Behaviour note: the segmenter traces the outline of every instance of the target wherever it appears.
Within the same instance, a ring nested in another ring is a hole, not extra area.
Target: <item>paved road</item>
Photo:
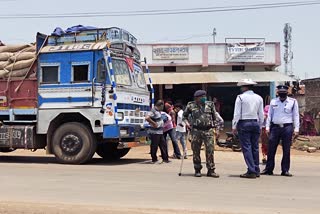
[[[304,156],[298,155],[293,157],[292,168],[295,177],[289,178],[278,176],[269,176],[254,180],[239,179],[239,174],[246,170],[240,153],[224,152],[216,152],[217,170],[222,177],[218,179],[203,177],[194,179],[193,174],[191,158],[185,162],[183,177],[179,177],[177,173],[180,162],[176,160],[169,164],[159,164],[153,165],[149,163],[145,148],[137,148],[123,160],[113,163],[103,162],[100,158],[95,158],[92,164],[77,166],[56,164],[54,158],[42,155],[43,152],[31,153],[32,156],[18,156],[29,153],[21,152],[0,156],[0,213],[202,213],[309,213],[320,213],[320,156]],[[279,173],[279,168],[275,171]]]

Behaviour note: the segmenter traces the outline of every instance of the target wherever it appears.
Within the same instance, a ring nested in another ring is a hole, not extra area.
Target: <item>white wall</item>
[[[208,48],[208,63],[211,64],[222,64],[226,63],[225,56],[226,56],[225,53],[225,44],[218,44],[216,45],[210,45]]]
[[[219,65],[227,63],[225,58],[226,56],[226,48],[225,44],[184,44],[189,46],[189,59],[183,60],[152,60],[152,50],[153,44],[142,44],[138,46],[138,50],[139,49],[141,53],[141,57],[147,57],[149,64],[158,64],[160,65],[169,64],[172,62],[175,64],[204,64],[203,59],[203,50],[205,53],[208,46],[208,58],[207,60],[209,65]],[[267,64],[276,64],[277,60],[276,49],[280,47],[275,43],[266,43],[265,50],[265,62],[260,65]],[[154,46],[160,45],[163,46],[168,46],[168,44],[158,44]],[[181,45],[180,43],[175,45]]]
[[[177,64],[202,64],[202,46],[200,45],[195,45],[189,46],[189,59],[181,60],[154,60],[152,57],[152,45],[138,45],[138,48],[141,54],[141,58],[147,57],[148,63],[151,64],[168,64],[172,62],[176,63]]]
[[[202,71],[202,67],[200,66],[177,66],[176,68],[176,72],[198,72]],[[149,68],[152,73],[160,73],[164,72],[164,67],[162,66],[150,66]]]
[[[232,68],[232,66],[223,66],[216,65],[218,66],[210,66],[206,67],[198,66],[177,66],[176,68],[176,72],[232,72]],[[250,66],[248,65],[246,66],[245,67],[245,71],[249,72],[252,71],[265,71],[265,67],[267,66],[261,65],[254,65]],[[164,72],[164,67],[162,66],[150,66],[149,68],[152,73],[160,73]],[[233,71],[234,72],[242,72],[240,71]]]

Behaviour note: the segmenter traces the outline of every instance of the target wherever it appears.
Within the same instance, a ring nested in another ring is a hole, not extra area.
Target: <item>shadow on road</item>
[[[194,174],[195,173],[182,173],[180,176],[181,177],[195,177]],[[203,178],[204,176],[207,177],[205,175],[202,175]],[[178,174],[177,172],[177,176],[179,176]]]
[[[110,166],[115,165],[121,165],[134,164],[143,163],[145,162],[150,160],[148,159],[142,159],[130,158],[126,158],[114,161],[111,161],[105,160],[101,158],[93,158],[92,161],[87,164],[88,165],[106,165]]]
[[[240,174],[235,175],[235,174],[231,175],[228,175],[228,177],[233,178],[240,178]]]
[[[30,164],[59,164],[56,159],[55,157],[45,156],[46,157],[40,156],[5,156],[1,155],[0,158],[0,163],[9,163]],[[126,158],[115,161],[108,161],[101,158],[93,158],[90,162],[85,165],[98,165],[96,166],[102,165],[106,165],[110,166],[115,165],[125,165],[129,164],[142,163],[148,161],[148,159],[129,159],[131,158],[126,159]]]
[[[30,164],[56,164],[58,163],[54,157],[46,156],[45,157],[39,156],[5,156],[1,155],[0,158],[0,163],[13,163]]]

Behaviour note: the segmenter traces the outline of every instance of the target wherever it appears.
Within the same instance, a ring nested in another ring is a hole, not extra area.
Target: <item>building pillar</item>
[[[163,100],[163,85],[159,85],[159,99],[162,100]]]
[[[275,82],[270,82],[270,98],[272,99],[276,98],[276,89]]]

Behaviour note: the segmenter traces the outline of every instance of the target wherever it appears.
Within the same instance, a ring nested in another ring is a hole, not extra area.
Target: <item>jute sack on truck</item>
[[[23,68],[25,69],[14,70],[6,74],[7,79],[9,77],[23,77],[28,73],[29,69],[30,68]]]
[[[2,70],[11,63],[7,62],[9,61],[0,61],[0,70]]]
[[[12,45],[0,46],[0,53],[3,52],[9,52],[13,53],[21,50],[31,46],[32,45],[26,44],[28,45]]]
[[[19,52],[9,58],[10,62],[15,62],[19,61],[32,59],[36,57],[35,53],[29,52]]]
[[[18,61],[14,63],[12,63],[6,66],[5,69],[10,71],[23,69],[25,68],[29,68],[32,64],[34,61],[34,59],[30,59],[28,60],[24,60]]]
[[[26,48],[25,48],[21,51],[25,52],[36,52],[36,46],[34,45],[31,46]]]
[[[0,68],[0,78],[2,78],[6,76],[9,72],[9,71],[5,69],[1,70]]]
[[[5,52],[4,53],[0,53],[0,64],[1,62],[2,61],[7,61],[10,57],[14,55],[13,53]]]

